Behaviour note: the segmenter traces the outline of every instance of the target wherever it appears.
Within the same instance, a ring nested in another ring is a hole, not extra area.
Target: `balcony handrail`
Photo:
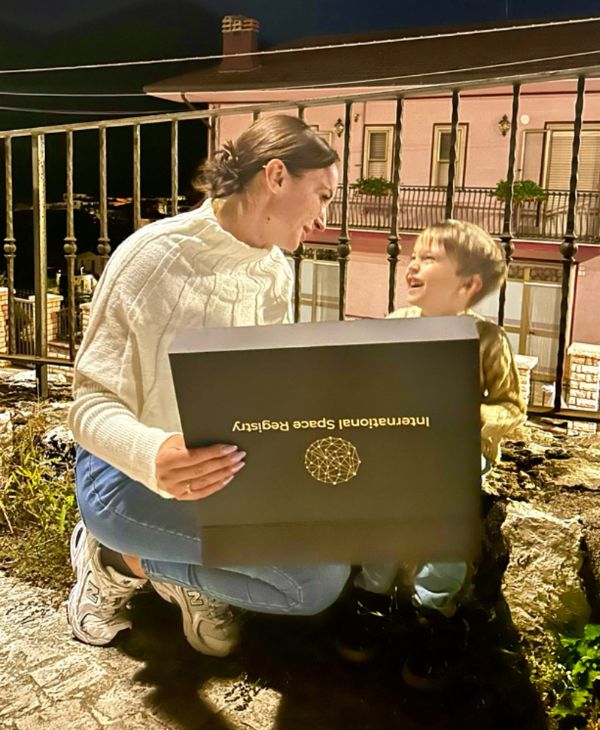
[[[228,116],[255,114],[301,108],[338,105],[348,102],[362,102],[388,100],[393,100],[399,97],[416,97],[445,93],[450,94],[457,89],[461,91],[512,85],[516,82],[531,83],[541,80],[572,80],[582,74],[593,77],[600,74],[600,63],[588,66],[575,66],[566,69],[500,76],[494,76],[437,84],[426,84],[397,86],[376,92],[351,92],[352,87],[348,87],[348,93],[338,94],[317,99],[309,98],[233,106],[225,108],[197,110],[184,112],[170,112],[106,120],[101,119],[93,121],[6,130],[0,130],[0,139],[23,137],[38,135],[132,126],[140,124],[157,124],[173,121],[182,121],[196,119],[212,119]]]
[[[171,197],[171,214],[178,211],[178,123],[188,120],[209,120],[209,149],[214,149],[215,120],[225,117],[289,110],[295,110],[301,117],[305,109],[344,104],[346,122],[343,135],[342,179],[350,185],[349,164],[351,103],[384,100],[396,101],[395,130],[402,129],[403,99],[441,94],[452,95],[452,137],[457,138],[459,92],[513,84],[513,118],[517,119],[520,82],[578,78],[569,191],[548,191],[548,199],[539,203],[513,206],[511,185],[507,202],[495,198],[492,188],[454,186],[455,159],[450,155],[449,186],[396,186],[388,202],[366,196],[373,209],[367,227],[388,231],[388,308],[393,306],[396,268],[400,251],[398,229],[419,230],[429,224],[428,212],[435,212],[436,219],[447,217],[473,217],[489,231],[501,237],[507,263],[512,262],[514,232],[536,237],[535,228],[561,239],[562,269],[562,286],[555,402],[547,413],[562,413],[563,369],[566,354],[570,290],[577,246],[575,240],[598,239],[598,211],[591,222],[581,203],[595,204],[595,193],[577,192],[578,154],[581,132],[585,76],[600,76],[600,63],[588,65],[531,73],[485,76],[465,81],[387,87],[367,92],[349,89],[318,99],[296,98],[292,100],[104,120],[0,131],[5,150],[6,200],[6,235],[4,239],[4,253],[7,264],[9,327],[9,350],[1,359],[34,363],[38,374],[39,393],[43,396],[47,393],[47,365],[57,361],[48,355],[47,281],[44,275],[47,247],[45,223],[46,185],[45,134],[66,134],[67,173],[66,214],[67,222],[63,248],[66,265],[68,315],[53,315],[54,321],[67,319],[69,358],[64,365],[72,365],[80,326],[74,271],[77,248],[73,218],[75,205],[73,187],[73,136],[77,131],[94,130],[98,131],[99,213],[100,229],[97,246],[101,270],[111,251],[108,223],[107,130],[126,127],[133,128],[133,183],[132,202],[134,226],[140,224],[141,185],[140,155],[140,126],[171,123]],[[18,252],[13,229],[12,140],[19,137],[31,137],[32,159],[35,275],[35,351],[25,356],[17,352],[15,332],[14,262]],[[338,239],[339,291],[339,317],[344,318],[347,262],[351,251],[349,228],[356,228],[351,216],[356,212],[358,196],[343,194],[340,234]],[[392,164],[394,181],[399,181],[402,145],[400,134],[395,134]],[[507,181],[514,180],[514,155],[516,144],[516,125],[512,125],[510,132]],[[298,297],[302,256],[301,251],[294,256],[296,291]],[[498,322],[503,324],[505,289],[499,295]],[[340,202],[338,195],[331,204],[333,219]],[[422,199],[412,201],[405,196],[411,193],[419,193]],[[600,421],[600,411],[585,413]]]

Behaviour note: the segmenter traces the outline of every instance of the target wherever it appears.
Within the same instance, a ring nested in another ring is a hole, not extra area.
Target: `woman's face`
[[[269,217],[268,226],[271,242],[287,250],[293,250],[315,230],[324,230],[326,225],[326,210],[335,193],[338,182],[338,172],[336,164],[326,168],[310,169],[305,171],[299,176],[292,176],[284,166],[276,182],[278,186],[269,206]]]

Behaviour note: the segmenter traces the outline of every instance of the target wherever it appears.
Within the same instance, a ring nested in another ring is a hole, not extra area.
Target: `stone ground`
[[[339,658],[332,644],[337,615],[330,613],[317,618],[249,617],[244,626],[240,651],[230,659],[215,659],[196,654],[183,639],[176,610],[149,591],[140,591],[131,603],[133,631],[122,632],[111,647],[88,647],[73,640],[66,625],[63,592],[32,587],[0,572],[0,727],[15,730],[98,728],[180,728],[187,730],[439,730],[537,730],[546,726],[539,702],[524,673],[509,614],[501,597],[495,596],[499,584],[482,586],[493,613],[474,617],[471,643],[462,673],[448,690],[431,696],[405,687],[399,674],[408,645],[402,633],[393,634],[376,660],[366,665],[351,665]],[[488,501],[523,500],[568,517],[585,514],[592,584],[600,574],[600,436],[566,437],[566,424],[542,423],[528,430],[523,441],[506,445],[504,461],[494,470],[488,483]],[[26,381],[13,391],[1,393],[0,410],[28,400],[23,393],[29,387]],[[68,399],[68,387],[54,387],[57,400]],[[57,421],[64,420],[64,403],[57,404]]]
[[[540,727],[537,707],[526,683],[508,666],[498,648],[485,640],[470,658],[460,681],[450,691],[433,696],[405,688],[400,678],[403,650],[402,640],[391,644],[375,662],[367,665],[350,665],[339,658],[331,645],[332,618],[306,619],[253,617],[245,623],[240,653],[235,658],[215,659],[199,655],[189,648],[181,634],[176,611],[152,593],[141,591],[132,604],[133,631],[122,632],[113,646],[100,648],[83,645],[71,638],[65,619],[64,606],[56,607],[57,592],[36,588],[0,574],[0,727],[15,730],[68,730],[110,727],[120,730],[172,728],[211,730],[412,730],[533,730]]]

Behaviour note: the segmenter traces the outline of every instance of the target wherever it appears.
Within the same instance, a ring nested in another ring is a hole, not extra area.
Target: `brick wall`
[[[51,342],[56,339],[58,328],[58,313],[61,308],[63,298],[61,295],[53,294],[47,294],[47,323],[48,335],[47,333],[48,342]],[[29,297],[30,301],[35,302],[35,294]]]
[[[519,374],[520,384],[520,390],[521,396],[525,404],[529,404],[531,395],[531,373],[538,363],[538,357],[519,355],[515,355],[515,360]]]
[[[567,407],[586,410],[597,410],[600,402],[600,346],[581,343],[572,343],[568,350],[569,362],[569,391],[567,403]]]
[[[0,287],[0,353],[8,351],[8,287]],[[0,367],[10,367],[10,361],[0,360]]]
[[[80,306],[81,321],[82,333],[85,334],[89,323],[91,303],[87,303],[82,303]]]

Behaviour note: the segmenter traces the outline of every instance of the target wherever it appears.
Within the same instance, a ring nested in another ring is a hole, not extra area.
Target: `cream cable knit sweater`
[[[166,438],[181,430],[168,359],[168,350],[176,331],[182,327],[239,326],[291,322],[292,272],[279,248],[260,249],[247,246],[222,229],[216,220],[213,201],[208,200],[199,209],[151,224],[135,232],[115,251],[95,291],[89,324],[76,360],[73,391],[74,401],[69,416],[69,424],[76,441],[84,448],[163,496],[169,497],[157,484],[155,465],[157,451]],[[241,373],[240,377],[251,379],[251,373]]]

